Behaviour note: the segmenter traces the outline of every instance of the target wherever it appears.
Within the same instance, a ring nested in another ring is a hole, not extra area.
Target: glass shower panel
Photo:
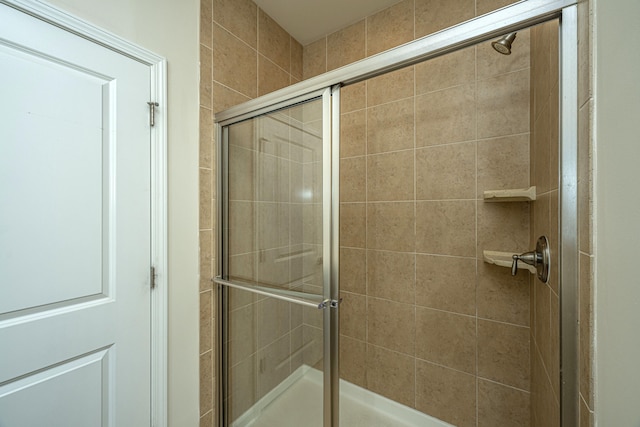
[[[227,176],[222,197],[226,209],[223,238],[226,243],[221,274],[225,287],[223,298],[222,339],[225,344],[222,359],[224,426],[322,426],[324,417],[324,367],[330,364],[324,362],[324,317],[328,314],[317,307],[326,296],[323,266],[323,225],[328,219],[323,217],[323,174],[328,172],[323,166],[323,117],[323,97],[227,126],[224,131],[222,157]]]
[[[322,384],[323,348],[323,338],[322,323],[323,311],[233,288],[229,293],[228,336],[228,391],[225,403],[230,426],[322,426],[322,414],[323,392]]]
[[[322,99],[299,105],[229,126],[229,248],[228,280],[272,288],[322,295]]]

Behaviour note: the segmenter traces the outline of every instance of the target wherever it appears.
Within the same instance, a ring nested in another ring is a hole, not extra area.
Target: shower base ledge
[[[323,372],[304,364],[262,398],[230,425],[234,427],[322,427],[322,398]],[[455,427],[450,424],[384,397],[346,381],[340,379],[340,425],[350,427]]]

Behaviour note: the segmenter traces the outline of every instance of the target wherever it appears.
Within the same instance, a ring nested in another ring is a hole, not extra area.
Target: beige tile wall
[[[457,425],[529,425],[530,320],[528,272],[511,278],[509,270],[483,264],[482,249],[522,252],[529,248],[530,212],[528,203],[485,204],[481,197],[485,189],[525,188],[529,183],[529,33],[519,33],[512,56],[501,56],[484,44],[345,88],[342,95],[341,140],[341,287],[344,300],[341,310],[341,376],[349,381]],[[456,2],[454,12],[438,2],[406,1],[304,47],[303,74],[306,78],[448,26],[475,15],[474,6],[486,12],[510,2],[476,5],[472,2]],[[348,38],[349,44],[334,44]]]
[[[559,83],[558,49],[559,29],[557,20],[531,28],[531,121],[532,133],[531,156],[531,183],[537,188],[537,200],[533,202],[531,244],[532,249],[539,236],[546,235],[550,242],[552,267],[548,285],[532,278],[531,311],[531,392],[531,425],[536,426],[560,426],[559,352],[559,286],[558,265],[559,235],[558,187],[559,183],[558,167],[559,159],[558,153],[559,147],[558,129]]]
[[[213,113],[296,82],[302,78],[302,46],[250,0],[201,0],[200,39],[200,202],[200,402],[201,426],[213,426],[215,417],[215,350],[214,346],[215,316],[215,298],[210,280],[215,270],[215,230],[214,219],[215,189],[215,139],[213,121]],[[256,305],[253,312],[247,311],[247,316],[261,313],[265,303]]]
[[[595,258],[592,242],[593,234],[593,162],[592,158],[593,148],[592,122],[593,112],[593,84],[591,78],[593,74],[593,1],[583,0],[578,3],[578,105],[579,109],[578,124],[578,221],[579,225],[578,242],[580,254],[579,263],[579,357],[580,391],[579,395],[580,419],[580,427],[593,426],[595,409],[593,379],[593,340],[594,336],[593,321],[593,269]]]

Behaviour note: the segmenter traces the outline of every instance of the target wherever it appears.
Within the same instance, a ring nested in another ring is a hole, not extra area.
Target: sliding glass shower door
[[[336,305],[337,281],[337,265],[332,266],[332,239],[331,216],[332,155],[331,144],[331,91],[327,89],[305,98],[294,100],[287,105],[221,126],[219,205],[219,276],[215,279],[220,286],[220,343],[224,343],[220,358],[222,425],[237,426],[320,426],[329,425],[333,410],[332,395],[337,393],[330,376],[337,349],[329,334],[333,322],[337,322]]]

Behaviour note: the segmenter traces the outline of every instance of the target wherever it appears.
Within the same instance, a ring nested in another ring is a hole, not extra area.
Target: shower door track
[[[223,141],[223,127],[292,105],[328,88],[346,86],[434,58],[516,31],[554,19],[560,19],[560,188],[560,261],[559,270],[561,287],[560,294],[560,399],[561,425],[565,427],[577,427],[578,413],[578,315],[577,176],[577,107],[578,99],[577,76],[578,71],[577,34],[577,0],[525,0],[421,38],[392,49],[257,98],[215,114],[218,141]],[[332,285],[337,287],[338,263],[337,241],[331,243],[331,264],[330,273]],[[336,143],[339,136],[339,103],[333,102],[330,134]],[[325,408],[325,427],[338,427],[337,411]],[[224,253],[219,218],[218,237],[218,271],[225,271],[223,258],[220,254]],[[331,369],[332,383],[338,384],[337,362]],[[338,171],[338,153],[333,152],[331,161],[333,170]],[[332,218],[337,222],[339,203],[332,203]],[[330,198],[337,201],[337,182],[333,182]],[[218,172],[223,170],[222,158],[218,155]],[[224,375],[218,357],[218,378]],[[222,180],[218,179],[218,194],[222,194]],[[218,211],[220,215],[222,197],[218,197]],[[337,334],[337,320],[330,331]],[[219,388],[219,405],[223,397]],[[333,400],[337,407],[337,396],[333,396]],[[218,276],[215,281],[224,285]]]

